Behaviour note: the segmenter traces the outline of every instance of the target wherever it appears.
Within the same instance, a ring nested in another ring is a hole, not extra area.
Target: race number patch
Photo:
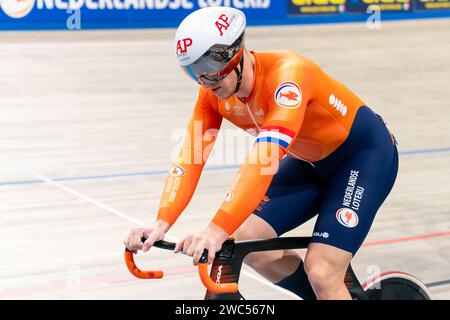
[[[353,228],[357,226],[359,221],[359,218],[356,212],[348,208],[342,208],[337,211],[336,216],[338,222],[344,226],[349,228]]]
[[[302,92],[300,88],[296,83],[289,81],[280,84],[276,90],[274,98],[277,104],[282,107],[292,109],[299,107],[302,101]]]

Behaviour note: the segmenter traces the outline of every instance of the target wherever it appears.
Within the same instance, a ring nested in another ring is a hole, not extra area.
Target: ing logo
[[[2,9],[5,14],[12,18],[16,18],[16,19],[25,17],[27,15],[31,12],[34,7],[35,3],[35,0],[0,0],[0,4]]]

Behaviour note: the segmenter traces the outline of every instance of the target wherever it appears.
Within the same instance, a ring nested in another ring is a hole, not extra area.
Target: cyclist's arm
[[[177,162],[173,163],[165,182],[158,213],[158,221],[162,220],[168,223],[170,227],[176,221],[191,199],[199,180],[203,168],[215,141],[222,121],[222,117],[217,111],[217,101],[212,94],[201,88],[193,114],[189,123],[187,133]]]
[[[297,75],[291,75],[286,71],[269,83],[267,90],[267,100],[270,105],[270,110],[258,136],[251,152],[242,165],[239,171],[234,183],[222,205],[211,222],[218,226],[230,235],[247,219],[256,208],[264,196],[278,168],[279,162],[286,153],[291,143],[299,131],[303,121],[306,106],[312,95],[310,85],[310,74],[306,70]],[[297,84],[302,92],[301,102],[299,106],[293,109],[288,108],[278,105],[274,97],[275,92],[286,77]]]

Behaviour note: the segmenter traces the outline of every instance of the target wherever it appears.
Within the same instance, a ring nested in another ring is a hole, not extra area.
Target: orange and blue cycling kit
[[[279,235],[293,229],[318,214],[312,241],[328,244],[355,253],[367,235],[376,213],[393,186],[397,172],[398,156],[394,140],[381,118],[365,105],[363,101],[345,86],[325,73],[321,68],[311,61],[290,51],[270,52],[250,52],[255,59],[253,87],[249,96],[244,100],[233,96],[225,100],[220,100],[208,89],[201,87],[185,141],[177,162],[173,164],[166,179],[158,214],[158,218],[172,225],[190,201],[224,118],[256,137],[254,146],[239,170],[234,182],[225,199],[212,221],[230,235],[253,213],[268,222]]]

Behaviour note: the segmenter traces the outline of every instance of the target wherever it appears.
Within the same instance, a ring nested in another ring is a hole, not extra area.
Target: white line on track
[[[33,176],[46,182],[60,189],[69,193],[90,203],[105,210],[118,216],[122,218],[140,226],[145,226],[142,222],[114,209],[109,206],[102,203],[84,195],[70,188],[69,188],[58,182],[56,182],[49,178],[35,171],[27,170],[26,172]]]
[[[24,170],[29,174],[50,184],[60,189],[86,201],[117,216],[135,224],[141,226],[145,226],[144,223],[121,212],[109,206],[91,198],[85,195],[49,178],[35,171],[31,170]],[[251,278],[257,281],[278,291],[288,295],[294,298],[299,299],[296,295],[282,288],[275,285],[263,278],[251,272],[246,270],[242,270],[242,273]],[[172,242],[176,242],[179,240],[170,236],[165,236],[166,239]]]

